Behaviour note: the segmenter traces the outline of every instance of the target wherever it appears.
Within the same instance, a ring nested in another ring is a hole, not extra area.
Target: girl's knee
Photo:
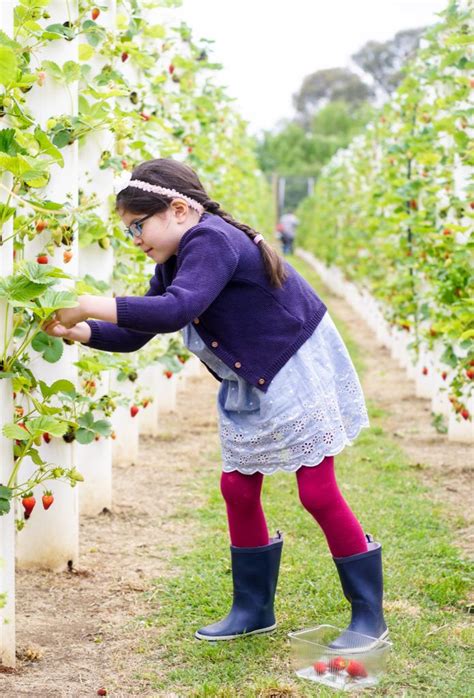
[[[259,473],[252,475],[245,475],[237,471],[227,473],[222,473],[220,485],[223,498],[228,505],[245,509],[250,509],[259,504],[263,476]]]

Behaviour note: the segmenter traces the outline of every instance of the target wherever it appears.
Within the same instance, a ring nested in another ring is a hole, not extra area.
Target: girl
[[[352,618],[348,629],[370,637],[359,645],[365,649],[388,635],[382,612],[382,576],[381,545],[367,537],[339,490],[334,473],[334,457],[369,424],[363,393],[349,354],[324,304],[305,280],[268,245],[261,234],[234,219],[209,197],[194,170],[173,159],[156,159],[140,164],[117,196],[116,208],[136,246],[158,264],[145,297],[111,297],[81,296],[77,308],[60,310],[45,328],[49,334],[75,340],[93,348],[116,352],[136,351],[158,333],[182,331],[184,341],[221,383],[217,400],[223,463],[221,490],[227,510],[234,591],[232,608],[225,619],[196,631],[196,637],[203,640],[223,640],[270,631],[276,627],[273,607],[283,541],[280,533],[270,540],[260,499],[263,476],[281,470],[296,473],[300,500],[322,529],[338,571],[344,595],[352,604]],[[346,630],[332,645],[342,650],[354,641]]]

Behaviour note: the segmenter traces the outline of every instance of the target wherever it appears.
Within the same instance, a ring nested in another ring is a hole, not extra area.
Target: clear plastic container
[[[377,640],[361,634],[340,629],[330,625],[321,625],[311,629],[288,633],[291,642],[292,662],[297,676],[340,690],[348,691],[360,689],[376,685],[384,672],[388,656],[392,643],[386,640]],[[344,638],[349,648],[342,650],[332,649],[329,645],[345,631]]]

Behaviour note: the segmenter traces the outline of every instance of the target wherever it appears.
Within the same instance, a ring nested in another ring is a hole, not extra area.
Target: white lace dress
[[[183,340],[187,347],[210,367],[222,379],[217,400],[224,472],[237,470],[245,474],[261,473],[268,474],[283,470],[294,472],[301,466],[317,466],[325,456],[338,454],[357,437],[362,428],[370,426],[362,388],[348,351],[330,315],[327,311],[315,331],[275,376],[266,393],[260,391],[234,372],[208,349],[191,324],[182,329]]]

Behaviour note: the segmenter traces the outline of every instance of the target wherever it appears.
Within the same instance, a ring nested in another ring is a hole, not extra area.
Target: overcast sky
[[[228,86],[228,94],[237,98],[238,110],[250,122],[250,130],[255,133],[263,129],[271,129],[279,119],[293,116],[292,96],[299,88],[305,75],[320,69],[350,65],[350,56],[368,40],[384,41],[400,30],[434,23],[437,19],[435,14],[447,6],[449,0],[187,0],[183,0],[182,6],[177,12],[194,30],[195,39],[202,37],[214,40],[212,59],[224,65],[220,81]]]

